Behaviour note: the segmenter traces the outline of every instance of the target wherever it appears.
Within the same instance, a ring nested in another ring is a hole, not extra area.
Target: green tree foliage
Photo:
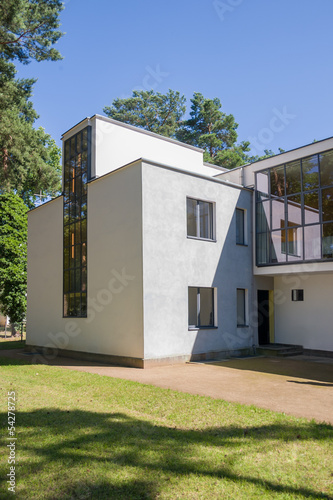
[[[103,110],[108,117],[172,138],[204,149],[204,161],[222,166],[227,168],[231,168],[248,162],[249,158],[246,153],[249,149],[249,142],[236,144],[237,138],[236,130],[238,125],[232,115],[227,115],[221,111],[221,103],[219,99],[206,99],[199,93],[194,93],[189,120],[183,120],[186,110],[186,98],[179,93],[169,89],[167,94],[156,93],[152,90],[148,91],[134,91],[132,97],[121,99],[115,99],[110,106],[106,106]]]
[[[0,3],[0,56],[7,60],[17,60],[22,63],[28,63],[32,58],[38,61],[47,60],[56,60],[61,59],[60,53],[52,47],[59,39],[64,34],[56,29],[59,27],[59,14],[63,7],[61,0],[5,0]]]
[[[204,149],[204,160],[208,163],[212,163],[229,169],[248,162],[248,157],[245,153],[249,151],[249,142],[243,142],[237,146],[237,134],[236,130],[238,126],[233,115],[223,113],[221,109],[222,105],[218,98],[208,99],[199,93],[194,93],[191,103],[191,107],[190,118],[182,122],[181,126],[177,132],[177,138],[181,141]]]
[[[29,100],[35,80],[31,79],[15,80],[15,66],[0,58],[0,67],[1,71],[0,82],[0,193],[13,191],[19,195],[29,207],[33,206],[36,199],[35,195],[41,190],[46,195],[53,196],[60,190],[60,162],[61,150],[56,145],[53,139],[40,128],[36,130],[33,126],[34,122],[38,116]]]
[[[186,109],[185,103],[186,99],[178,92],[170,90],[165,94],[156,93],[152,90],[147,91],[143,90],[134,91],[131,97],[123,99],[115,99],[110,106],[106,106],[103,110],[108,117],[136,126],[167,137],[174,137],[184,114]]]
[[[25,315],[26,309],[26,291],[27,269],[27,208],[21,198],[17,195],[13,193],[0,194],[0,297],[1,309],[4,314],[9,316],[12,323],[21,322]]]

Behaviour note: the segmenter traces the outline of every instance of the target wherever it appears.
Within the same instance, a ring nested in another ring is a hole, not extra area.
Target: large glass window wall
[[[256,257],[258,266],[301,262],[315,260],[322,260],[333,259],[333,149],[265,170],[256,173]]]
[[[64,196],[63,200],[64,218],[64,241],[63,264],[63,317],[86,317],[87,313],[87,185],[90,169],[90,131],[91,127],[87,127],[65,141],[64,160]]]

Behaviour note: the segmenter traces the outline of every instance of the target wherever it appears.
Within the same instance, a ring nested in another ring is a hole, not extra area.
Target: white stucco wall
[[[93,143],[96,144],[95,156],[95,166],[93,166],[93,175],[101,176],[138,159],[143,158],[151,160],[178,168],[212,176],[219,171],[203,164],[203,154],[201,150],[183,144],[158,135],[147,132],[104,117],[96,116],[91,119],[93,127]]]
[[[141,168],[139,163],[130,169],[124,169],[88,185],[88,318],[62,318],[63,207],[62,197],[29,213],[28,257],[28,290],[27,343],[31,345],[44,346],[85,352],[143,358],[142,259]]]
[[[332,308],[333,286],[333,272],[322,274],[306,274],[278,276],[274,278],[275,302],[275,341],[279,343],[295,344],[299,344],[308,349],[333,351],[333,319]],[[295,302],[291,300],[291,289],[304,289],[304,301]]]
[[[236,246],[235,208],[239,207],[251,212],[251,192],[226,186],[220,183],[144,163],[143,168],[143,200],[144,312],[145,341],[144,353],[145,359],[202,353],[211,351],[230,350],[251,346],[254,341],[254,331],[252,327],[237,329],[236,298],[237,288],[247,288],[249,305],[253,303],[252,288],[252,246]],[[217,287],[217,329],[188,330],[188,286]],[[216,242],[198,240],[187,238],[186,196],[215,203],[216,221]],[[249,232],[250,217],[247,218]]]

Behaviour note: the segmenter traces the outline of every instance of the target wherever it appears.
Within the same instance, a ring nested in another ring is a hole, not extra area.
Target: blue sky
[[[250,140],[253,145],[253,153],[260,154],[266,148],[277,151],[279,147],[289,150],[333,135],[332,124],[333,109],[332,92],[333,0],[281,0],[277,1],[257,0],[128,0],[124,2],[113,0],[67,0],[61,16],[62,30],[66,33],[56,46],[65,59],[58,62],[31,63],[26,66],[18,65],[18,77],[38,77],[32,100],[40,118],[37,123],[45,128],[60,145],[61,134],[85,117],[103,113],[103,107],[110,104],[114,98],[131,96],[133,89],[151,89],[163,93],[170,88],[185,95],[189,105],[193,92],[200,92],[207,98],[221,98],[223,112],[233,114],[238,124],[238,141]]]

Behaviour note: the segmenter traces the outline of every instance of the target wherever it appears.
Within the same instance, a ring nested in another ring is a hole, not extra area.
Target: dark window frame
[[[204,200],[187,196],[186,199],[186,211],[187,233],[187,238],[193,239],[197,239],[207,241],[216,241],[215,236],[215,203],[211,201]],[[208,231],[210,235],[207,237],[201,235],[201,227],[200,223],[201,217],[201,207],[206,205],[208,208]],[[195,202],[196,206],[195,215],[195,234],[189,234],[189,201]]]
[[[305,156],[301,158],[255,172],[256,208],[255,212],[256,256],[256,265],[260,267],[326,261],[333,261],[333,252],[327,251],[329,236],[333,239],[333,234],[326,237],[326,242],[324,238],[325,224],[331,224],[330,220],[324,220],[324,213],[323,196],[329,194],[329,188],[333,188],[333,173],[330,177],[332,184],[322,184],[322,170],[323,158],[333,153],[333,148],[314,154]],[[296,226],[288,224],[288,200],[291,204],[298,195],[300,199],[301,223],[297,225],[297,231],[301,230],[299,256],[286,252],[286,260],[276,261],[272,247],[273,243],[272,237],[277,233],[278,228],[272,228],[273,206],[274,200],[281,200],[284,204],[285,219],[286,223],[284,230],[292,229]],[[286,182],[288,165],[293,165],[296,161],[300,161],[300,191],[291,194],[287,194]],[[313,212],[318,212],[318,219],[314,221],[306,220],[305,205],[305,198],[313,193],[317,196],[318,210],[314,207]],[[313,252],[309,252],[305,239],[305,233],[309,232],[309,228],[319,225],[320,243]],[[271,187],[271,177],[273,169],[278,169],[278,173],[284,171],[283,188],[279,196],[273,193]],[[268,193],[258,191],[258,175],[267,175],[264,188]],[[268,203],[269,217],[265,228],[263,221],[264,207],[263,203]],[[314,184],[311,186],[306,175],[310,173],[309,166],[313,163]],[[264,247],[259,248],[259,241],[266,242]],[[329,177],[325,171],[325,180]],[[267,240],[269,243],[267,248]]]
[[[214,287],[195,287],[189,286],[188,289],[188,328],[191,330],[216,328],[215,303],[215,296],[216,292]],[[211,320],[210,324],[206,325],[207,324],[201,324],[200,310],[201,308],[201,290],[211,290]],[[190,324],[190,318],[191,314],[190,307],[190,289],[196,290],[196,295],[197,299],[195,315],[197,320],[195,325]]]

